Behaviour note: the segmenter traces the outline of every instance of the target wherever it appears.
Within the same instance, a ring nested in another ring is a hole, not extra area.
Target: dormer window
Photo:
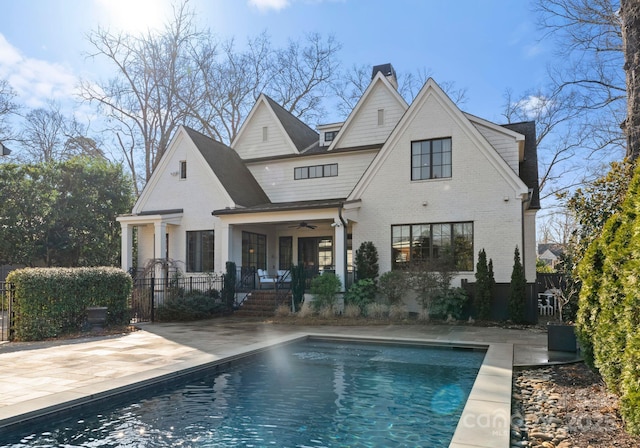
[[[332,142],[335,138],[338,132],[339,131],[330,131],[324,133],[324,141],[327,142]]]
[[[187,177],[187,162],[185,161],[180,161],[179,169],[180,179],[186,179]]]

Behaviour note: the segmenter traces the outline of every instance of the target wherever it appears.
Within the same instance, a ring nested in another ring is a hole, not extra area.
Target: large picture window
[[[242,268],[267,269],[266,235],[243,231],[242,234]]]
[[[411,180],[419,180],[443,178],[447,178],[452,177],[451,138],[417,141],[411,142]]]
[[[187,239],[187,272],[212,272],[214,269],[214,230],[205,230],[203,231],[186,231]]]
[[[392,268],[402,268],[410,264],[430,262],[437,268],[438,262],[452,261],[457,271],[473,271],[473,222],[468,222],[456,223],[412,224],[404,225],[395,225],[391,226],[392,236]]]

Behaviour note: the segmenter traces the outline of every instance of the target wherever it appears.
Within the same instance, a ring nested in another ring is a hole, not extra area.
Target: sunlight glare
[[[115,28],[122,31],[133,34],[137,34],[144,33],[148,30],[156,30],[161,28],[167,20],[170,11],[169,2],[156,0],[97,0],[97,4],[104,13],[104,22],[102,25],[109,28]]]

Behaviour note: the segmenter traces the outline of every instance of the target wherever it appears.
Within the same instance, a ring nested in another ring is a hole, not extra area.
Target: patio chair
[[[276,282],[277,284],[278,277],[276,277],[268,275],[267,271],[261,269],[257,269],[258,279],[259,285],[259,289],[263,289],[262,288],[263,285],[267,285],[271,287],[271,288],[275,288]]]

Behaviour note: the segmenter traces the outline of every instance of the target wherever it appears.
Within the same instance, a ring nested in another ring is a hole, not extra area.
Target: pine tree
[[[509,303],[508,306],[510,319],[515,323],[524,323],[524,308],[526,293],[526,279],[522,263],[521,263],[519,250],[517,246],[516,246],[514,254],[514,263],[511,277]]]
[[[362,243],[356,253],[355,261],[358,280],[366,279],[370,279],[376,282],[379,274],[378,253],[374,244],[370,240]]]
[[[484,248],[478,253],[478,261],[476,265],[476,271],[475,276],[476,280],[475,291],[476,292],[475,301],[476,309],[478,314],[478,318],[482,320],[488,320],[490,316],[491,298],[490,284],[489,269],[488,269],[486,253]]]

